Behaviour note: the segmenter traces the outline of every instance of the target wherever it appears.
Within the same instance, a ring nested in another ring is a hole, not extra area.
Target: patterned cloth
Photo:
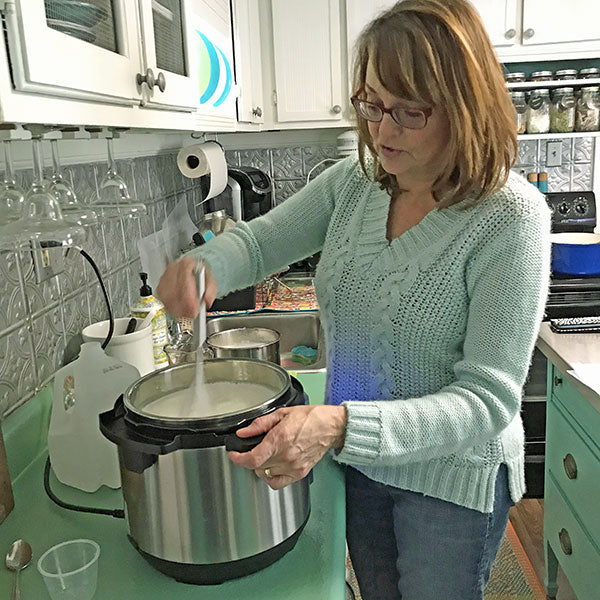
[[[346,405],[348,420],[345,444],[337,460],[353,465],[376,481],[440,498],[487,513],[492,510],[495,478],[500,463],[508,464],[511,496],[516,503],[524,491],[523,429],[519,412],[522,390],[545,304],[550,272],[550,212],[541,193],[515,173],[501,190],[475,204],[470,198],[450,207],[432,210],[417,224],[389,243],[385,233],[391,197],[365,176],[355,158],[349,157],[327,170],[291,198],[262,217],[236,226],[190,254],[209,262],[221,295],[252,284],[287,265],[321,250],[315,283],[328,352],[326,402]]]

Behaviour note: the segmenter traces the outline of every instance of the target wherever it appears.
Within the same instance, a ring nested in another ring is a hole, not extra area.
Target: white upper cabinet
[[[339,0],[272,0],[272,25],[275,84],[276,122],[327,122],[333,124],[342,120],[344,111],[348,104],[346,96],[347,83],[341,48],[341,6]]]
[[[518,4],[517,0],[475,0],[473,2],[481,16],[487,31],[494,46],[499,47],[505,47],[512,46],[518,43],[520,27],[520,19],[518,16]]]
[[[245,123],[260,124],[264,123],[264,103],[262,69],[261,30],[259,7],[259,0],[232,0],[233,17],[236,81],[239,88],[239,95],[237,103],[238,120]]]
[[[135,79],[140,63],[137,41],[137,17],[132,0],[97,0],[95,4],[87,3],[64,3],[40,0],[18,0],[14,3],[5,3],[4,11],[14,87],[20,91],[121,104],[140,103]]]
[[[144,97],[142,104],[149,107],[192,111],[198,107],[196,58],[193,52],[192,0],[139,0],[141,31],[141,51],[143,59],[142,75],[138,78],[138,82],[143,89]]]
[[[545,0],[523,0],[523,44],[526,45],[574,43],[600,40],[600,2],[596,0]]]
[[[508,62],[559,60],[600,57],[600,0],[471,0],[481,15],[501,61]]]
[[[396,4],[396,0],[373,0],[369,1],[361,0],[346,0],[346,20],[347,42],[349,62],[349,67],[352,68],[352,64],[354,48],[355,43],[360,33],[364,27],[380,13]]]

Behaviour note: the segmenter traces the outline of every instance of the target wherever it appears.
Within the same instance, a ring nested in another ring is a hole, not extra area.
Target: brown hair
[[[440,173],[433,186],[433,195],[442,207],[454,204],[472,194],[478,200],[497,190],[505,183],[517,153],[517,141],[514,111],[495,52],[478,13],[467,0],[403,0],[378,16],[361,32],[355,49],[354,90],[364,87],[368,63],[371,59],[379,80],[389,93],[402,98],[444,108],[450,122],[448,147]],[[391,194],[398,190],[396,178],[382,169],[365,119],[358,117],[359,155],[361,165],[366,175],[365,147],[369,148],[374,160],[372,177]]]

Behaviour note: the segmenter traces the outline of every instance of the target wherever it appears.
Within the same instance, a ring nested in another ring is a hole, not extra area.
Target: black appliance
[[[214,212],[220,210],[224,210],[234,219],[241,217],[242,221],[249,221],[268,212],[273,207],[273,189],[272,182],[268,174],[261,170],[254,167],[242,166],[228,169],[228,185],[223,193],[207,202],[208,206],[207,212]],[[255,309],[255,285],[230,293],[225,297],[215,300],[209,312]],[[203,182],[204,186],[210,184],[207,177],[207,181]],[[237,210],[241,210],[241,215],[236,215]],[[208,188],[202,192],[207,192]]]
[[[249,221],[268,212],[273,207],[273,188],[271,180],[268,174],[261,170],[254,167],[248,167],[243,166],[236,168],[229,168],[229,177],[235,181],[239,186],[241,190],[242,220]],[[233,184],[230,184],[234,193]]]
[[[522,413],[525,435],[525,476],[527,488],[526,498],[543,498],[544,490],[545,429],[546,421],[546,384],[547,360],[536,347],[524,391]],[[600,278],[595,277],[591,278],[559,277],[552,275],[544,319],[600,315]],[[593,232],[597,223],[597,211],[594,192],[589,191],[581,192],[555,192],[546,194],[546,200],[552,212],[552,233],[573,232]]]
[[[228,181],[226,189],[216,197],[208,200],[206,212],[215,212],[219,210],[225,210],[230,217],[237,220],[249,221],[268,212],[273,207],[273,187],[271,179],[267,173],[254,167],[243,166],[234,168],[229,166],[228,173]],[[202,182],[204,196],[208,191],[210,180],[206,175]],[[236,216],[236,206],[240,206],[241,214]]]

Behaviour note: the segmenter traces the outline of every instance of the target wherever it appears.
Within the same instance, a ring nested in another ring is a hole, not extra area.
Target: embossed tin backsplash
[[[67,341],[87,324],[107,317],[100,289],[91,269],[77,253],[66,261],[65,271],[56,278],[37,284],[30,255],[4,252],[0,255],[0,418],[11,412],[34,395],[50,381],[55,370],[61,366]],[[199,218],[200,191],[197,182],[184,178],[176,168],[176,153],[117,161],[117,167],[136,198],[148,205],[148,214],[140,220],[123,219],[92,228],[85,248],[97,262],[104,277],[116,317],[126,315],[138,295],[140,266],[137,245],[139,239],[161,228],[163,220],[179,199],[186,197],[192,218]],[[309,172],[322,161],[337,156],[334,145],[313,145],[247,150],[228,150],[225,155],[230,166],[249,165],[265,170],[274,180],[275,202],[279,204],[304,185]],[[547,168],[545,164],[546,140],[519,141],[519,156],[515,171],[548,171],[550,191],[591,189],[594,158],[592,138],[562,139],[562,166]],[[80,200],[86,204],[96,192],[96,186],[105,169],[105,162],[65,166],[64,171],[71,179]],[[17,171],[19,182],[26,188],[31,182],[31,170]],[[314,176],[328,165],[321,165],[312,171]]]
[[[61,366],[66,345],[69,339],[88,324],[106,318],[106,311],[99,285],[90,267],[77,252],[67,259],[64,272],[55,278],[36,284],[31,255],[0,251],[0,419],[31,398],[51,380],[54,372]],[[125,316],[138,295],[140,263],[137,248],[137,240],[161,228],[166,215],[183,196],[187,199],[192,218],[198,218],[202,212],[200,190],[197,181],[184,178],[176,168],[176,152],[117,161],[117,169],[125,179],[132,196],[148,205],[148,214],[139,220],[121,219],[91,228],[85,248],[98,264],[107,287],[115,316]],[[309,171],[323,159],[335,157],[336,146],[321,145],[252,150],[232,150],[225,153],[230,166],[247,165],[263,169],[273,177],[275,202],[280,203],[303,186]],[[71,179],[79,199],[86,205],[96,192],[96,187],[106,167],[103,162],[74,165],[63,168],[63,174]],[[31,182],[32,170],[17,171],[17,179],[26,189]]]

